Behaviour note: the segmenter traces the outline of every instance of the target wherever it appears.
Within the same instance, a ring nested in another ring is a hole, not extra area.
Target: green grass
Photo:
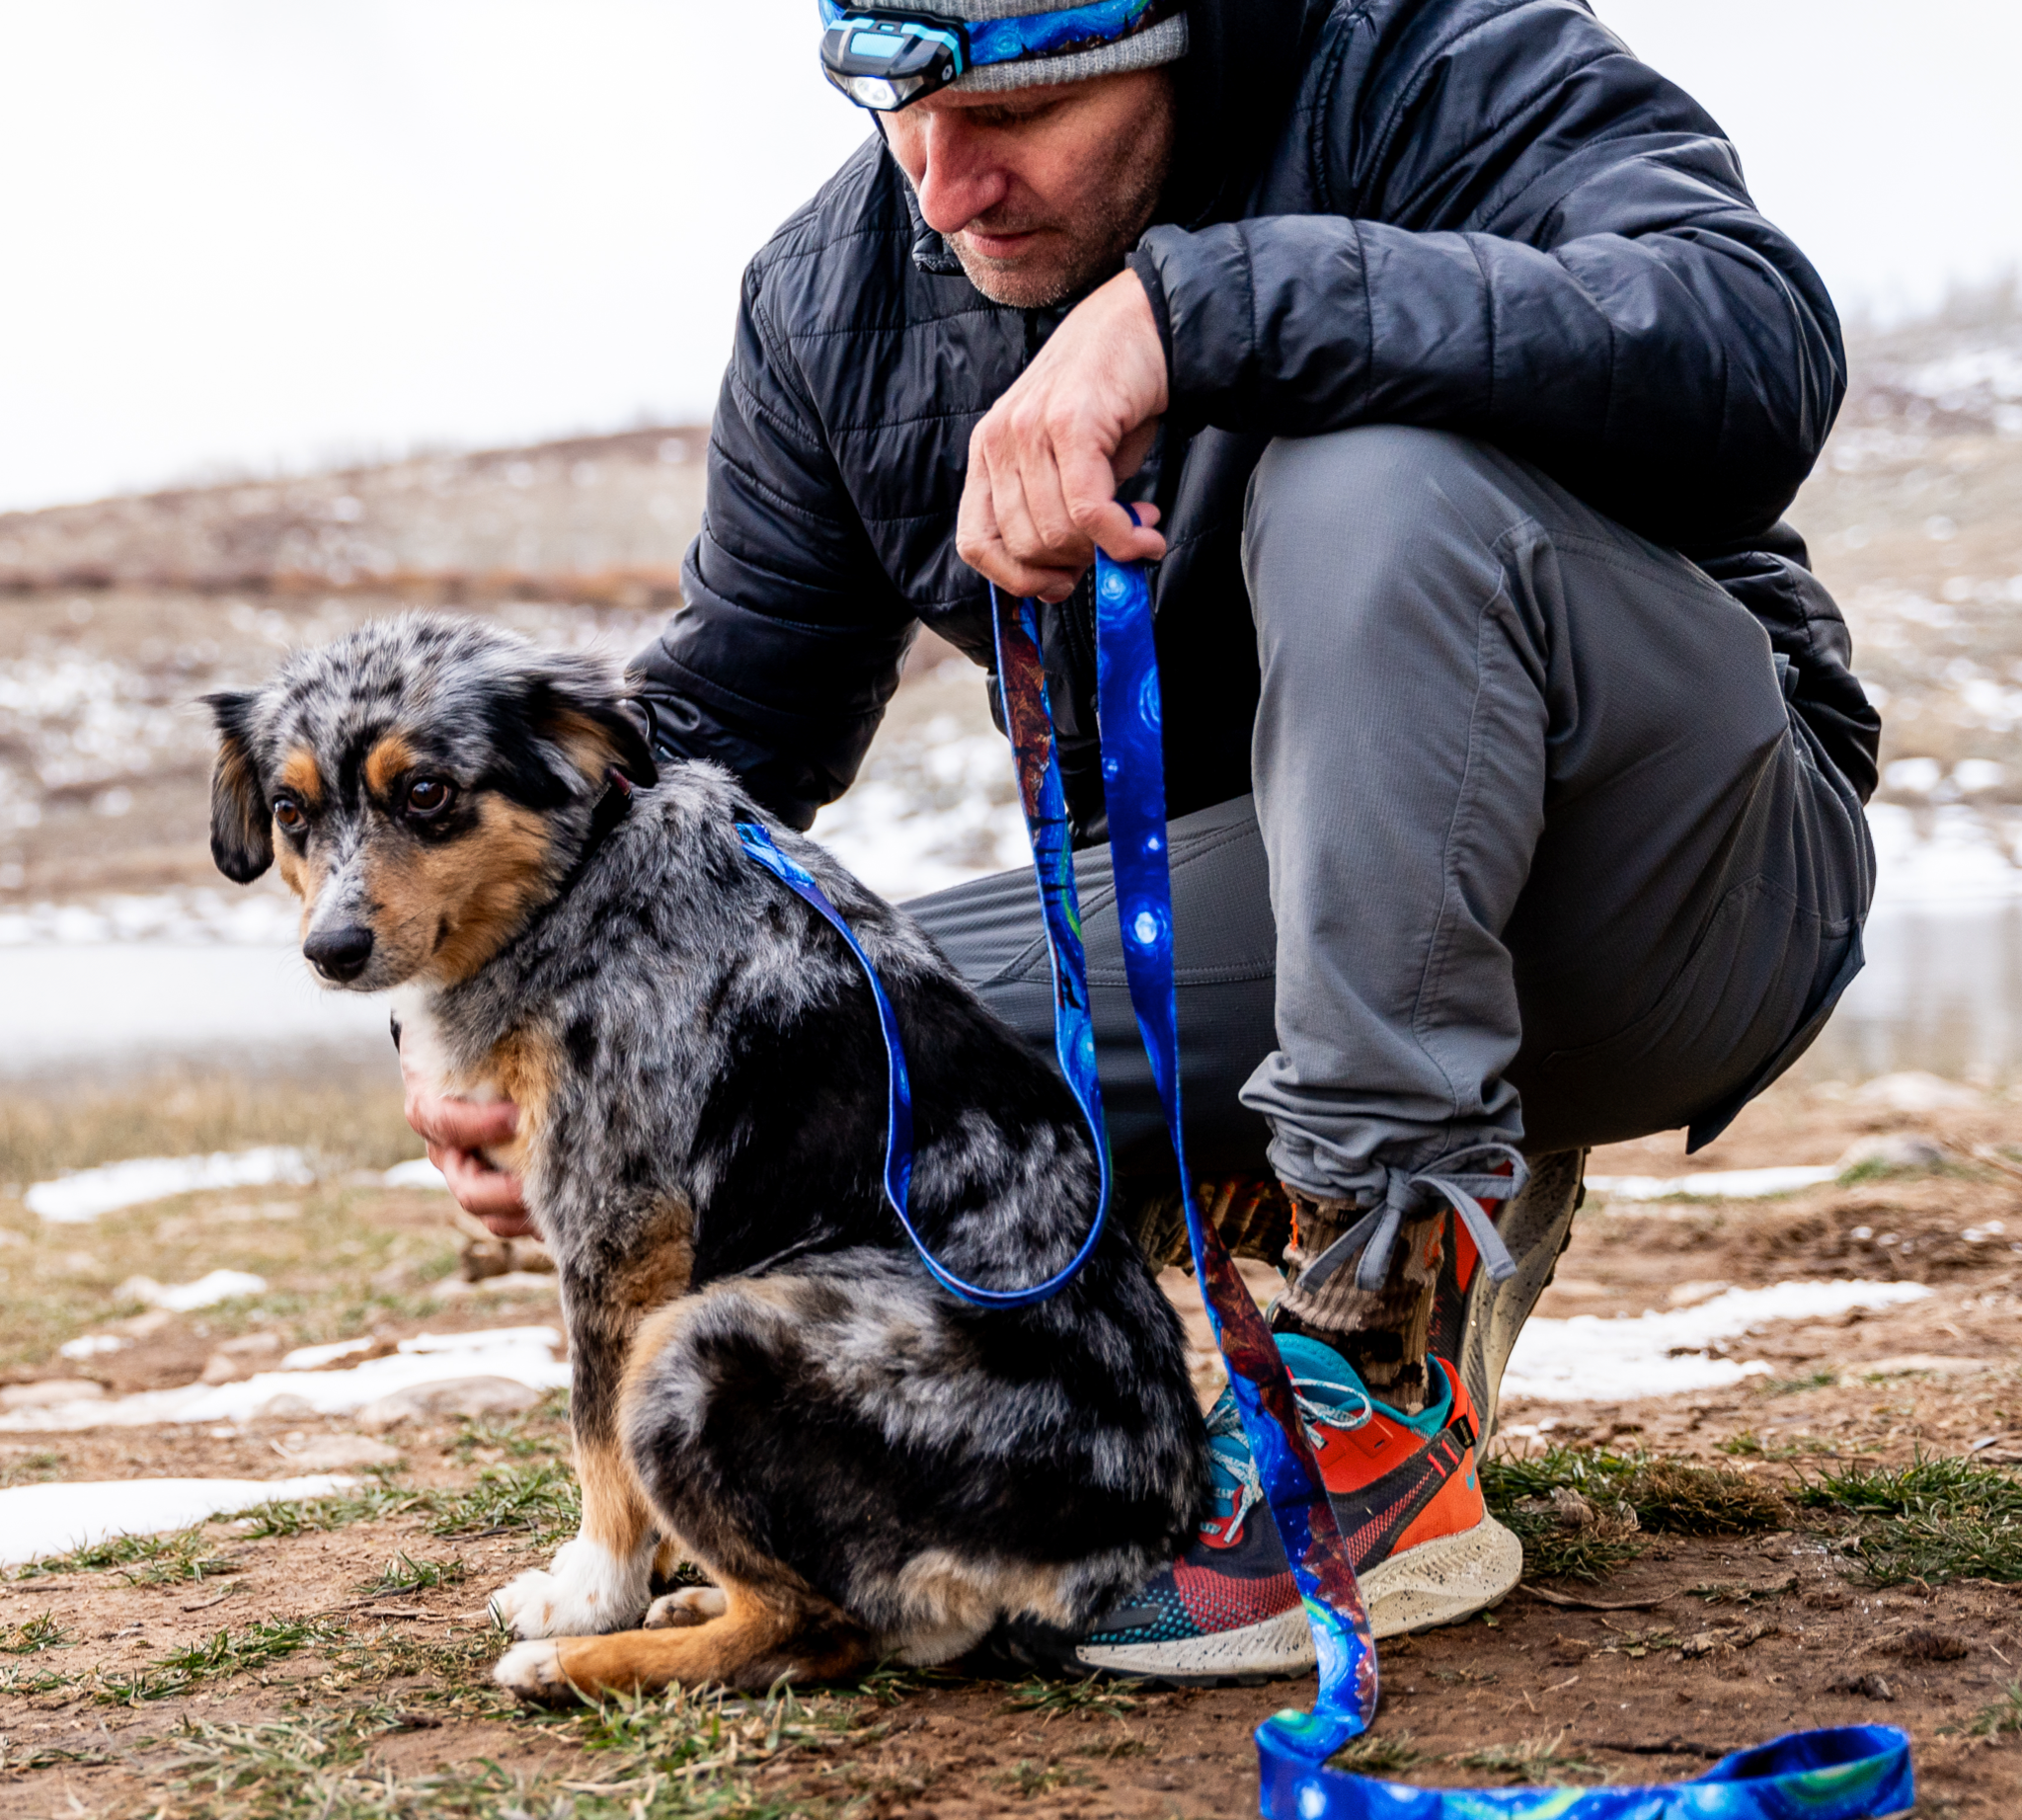
[[[1743,1533],[1783,1526],[1790,1513],[1779,1493],[1743,1472],[1640,1455],[1553,1445],[1528,1456],[1498,1455],[1481,1463],[1483,1490],[1490,1508],[1523,1543],[1526,1576],[1600,1581],[1646,1550],[1642,1532],[1698,1536]],[[1554,1513],[1520,1508],[1526,1502],[1546,1499],[1559,1487],[1578,1491],[1603,1519],[1592,1529],[1568,1530]],[[1614,1515],[1624,1506],[1636,1516],[1637,1527]]]
[[[1044,1716],[1120,1717],[1136,1709],[1138,1702],[1131,1693],[1142,1684],[1128,1680],[1108,1680],[1098,1675],[1074,1682],[1058,1682],[1036,1677],[1012,1686],[1001,1711],[1036,1711]]]
[[[66,1646],[73,1640],[55,1620],[52,1612],[45,1612],[14,1627],[0,1638],[0,1653],[22,1656],[36,1654],[46,1649]]]
[[[138,1156],[190,1154],[275,1145],[295,1146],[318,1151],[337,1169],[383,1168],[419,1153],[422,1147],[404,1121],[399,1081],[387,1070],[361,1068],[315,1080],[235,1072],[177,1070],[98,1089],[68,1081],[61,1092],[11,1091],[0,1105],[0,1183],[26,1184],[71,1170]]]
[[[33,1482],[45,1482],[57,1476],[57,1470],[62,1465],[64,1457],[56,1452],[37,1451],[28,1454],[0,1467],[0,1489]]]
[[[2022,1584],[2022,1478],[2008,1470],[1958,1458],[1922,1457],[1901,1468],[1854,1466],[1807,1481],[1795,1496],[1800,1507],[1840,1519],[1848,1527],[1839,1544],[1869,1581],[1880,1586],[1907,1583],[1937,1584],[1966,1577]]]
[[[262,1671],[307,1647],[338,1643],[346,1637],[342,1627],[324,1620],[260,1620],[238,1631],[223,1627],[202,1643],[184,1648],[129,1672],[101,1673],[93,1679],[96,1695],[101,1701],[123,1705],[179,1697],[205,1682]]]
[[[323,1498],[279,1501],[260,1506],[243,1520],[248,1537],[289,1537],[417,1514],[428,1517],[430,1533],[440,1537],[527,1534],[537,1544],[573,1535],[581,1523],[581,1493],[567,1464],[551,1461],[528,1466],[486,1467],[472,1487],[423,1490],[382,1482]]]
[[[1329,1767],[1339,1771],[1372,1777],[1385,1777],[1409,1771],[1424,1760],[1424,1753],[1416,1747],[1409,1732],[1380,1735],[1365,1733],[1346,1746],[1329,1760]]]
[[[437,1561],[416,1558],[402,1550],[389,1559],[375,1579],[361,1583],[356,1590],[362,1595],[374,1598],[397,1594],[407,1594],[458,1583],[465,1579],[466,1569],[461,1560]]]
[[[1745,1430],[1715,1443],[1717,1451],[1730,1457],[1777,1461],[1785,1461],[1833,1454],[1837,1451],[1830,1442],[1810,1435],[1798,1436],[1785,1443],[1767,1443],[1754,1430]]]
[[[1764,1381],[1759,1386],[1761,1395],[1778,1396],[1801,1393],[1812,1389],[1831,1387],[1837,1384],[1839,1376],[1833,1370],[1822,1369],[1796,1378]]]
[[[2022,1735],[2022,1681],[2016,1681],[2005,1686],[1999,1700],[1982,1708],[1960,1730],[1964,1735],[1993,1740],[2009,1735]]]
[[[1560,1755],[1565,1733],[1536,1738],[1510,1745],[1493,1746],[1452,1759],[1459,1767],[1481,1773],[1501,1776],[1516,1783],[1554,1783],[1573,1778],[1595,1781],[1607,1780],[1608,1771],[1581,1755]]]
[[[573,1535],[581,1525],[581,1492],[569,1468],[560,1463],[545,1462],[525,1467],[496,1466],[485,1468],[475,1486],[456,1491],[429,1494],[432,1534],[445,1537],[525,1534],[537,1543]]]
[[[118,1537],[66,1553],[31,1562],[16,1569],[11,1577],[22,1581],[81,1572],[113,1570],[136,1585],[160,1585],[201,1580],[242,1570],[232,1556],[216,1552],[216,1545],[204,1533],[203,1525],[166,1535]]]

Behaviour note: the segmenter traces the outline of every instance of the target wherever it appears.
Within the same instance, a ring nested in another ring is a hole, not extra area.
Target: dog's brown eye
[[[438,813],[448,805],[452,793],[448,785],[433,779],[422,779],[410,786],[407,796],[407,804],[411,813],[422,816],[430,816]]]
[[[300,831],[307,824],[307,818],[296,802],[286,797],[278,797],[273,804],[273,818],[280,828],[290,832]]]

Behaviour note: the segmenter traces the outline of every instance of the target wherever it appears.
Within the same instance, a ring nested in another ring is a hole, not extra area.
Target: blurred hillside
[[[243,895],[216,878],[205,846],[210,732],[196,695],[261,679],[284,650],[408,604],[464,603],[547,640],[629,657],[678,601],[678,562],[700,519],[705,433],[666,429],[475,454],[428,457],[301,479],[242,482],[0,517],[0,939],[283,926],[276,887]],[[2012,287],[1961,302],[1937,319],[1855,340],[1852,391],[1825,458],[1791,513],[1854,627],[1856,664],[1885,707],[1885,799],[1912,810],[1919,825],[1969,832],[2014,857],[2022,850],[2022,301]],[[859,786],[817,829],[886,890],[925,890],[1020,858],[1009,772],[972,671],[935,641],[924,639]]]
[[[1885,716],[1883,799],[1918,808],[1959,802],[1988,806],[2022,803],[2022,297],[2012,284],[1959,301],[1941,318],[1854,342],[1850,394],[1825,457],[1789,515],[1810,540],[1815,566],[1841,601],[1853,630],[1856,666]],[[1988,815],[1989,829],[2005,834],[2008,817]]]
[[[474,454],[430,456],[308,477],[183,489],[38,512],[0,514],[0,591],[19,594],[113,588],[253,593],[348,591],[406,593],[428,599],[570,598],[669,606],[678,599],[679,563],[701,516],[706,429],[653,429]]]

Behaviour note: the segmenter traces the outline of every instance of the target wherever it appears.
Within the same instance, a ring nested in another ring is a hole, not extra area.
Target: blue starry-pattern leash
[[[1104,787],[1127,980],[1177,1159],[1192,1256],[1262,1488],[1288,1558],[1314,1637],[1320,1686],[1311,1711],[1283,1710],[1257,1727],[1261,1807],[1266,1820],[1870,1820],[1907,1813],[1914,1801],[1907,1735],[1885,1726],[1798,1733],[1727,1758],[1691,1781],[1632,1788],[1424,1789],[1327,1769],[1327,1760],[1369,1726],[1378,1699],[1376,1652],[1366,1611],[1282,1359],[1218,1233],[1203,1219],[1186,1158],[1181,1107],[1171,891],[1164,799],[1162,710],[1146,572],[1098,557],[1096,583],[1098,684]],[[737,825],[744,850],[839,931],[872,988],[888,1059],[887,1198],[929,1273],[953,1294],[983,1307],[1026,1306],[1061,1289],[1093,1252],[1109,1208],[1110,1168],[1065,803],[1037,634],[1037,607],[992,593],[999,679],[1037,876],[1054,985],[1056,1057],[1096,1144],[1101,1189],[1088,1235],[1074,1259],[1044,1282],[1010,1290],[966,1283],[935,1257],[909,1221],[912,1107],[900,1026],[872,962],[817,882],[756,824]],[[1474,1195],[1511,1191],[1510,1179],[1453,1175],[1433,1183],[1472,1231],[1489,1224]],[[1354,1236],[1368,1249],[1386,1249],[1397,1209],[1378,1209]]]

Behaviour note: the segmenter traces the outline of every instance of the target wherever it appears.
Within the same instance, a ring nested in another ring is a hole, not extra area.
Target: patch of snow
[[[1787,1166],[1726,1171],[1710,1171],[1670,1178],[1643,1176],[1587,1176],[1586,1186],[1608,1199],[1651,1201],[1694,1197],[1721,1199],[1751,1199],[1782,1195],[1835,1180],[1839,1172],[1837,1165],[1821,1166]]]
[[[386,1170],[379,1178],[381,1185],[390,1188],[429,1189],[447,1191],[448,1184],[439,1170],[427,1157],[404,1162]]]
[[[844,798],[820,812],[813,834],[874,891],[897,903],[997,872],[1030,866],[1030,847],[1016,794],[1015,773],[1007,742],[995,733],[963,733],[951,717],[939,717],[910,739],[875,749],[862,776]]]
[[[231,1299],[264,1294],[268,1286],[265,1280],[255,1274],[220,1268],[190,1284],[165,1286],[145,1277],[128,1278],[114,1294],[120,1301],[138,1301],[172,1312],[188,1312],[217,1305]]]
[[[1740,1337],[1766,1322],[1824,1318],[1855,1307],[1882,1308],[1921,1301],[1934,1293],[1921,1284],[1855,1281],[1787,1282],[1763,1290],[1735,1290],[1689,1308],[1648,1312],[1638,1317],[1578,1315],[1563,1319],[1532,1316],[1516,1338],[1502,1385],[1502,1395],[1553,1401],[1617,1401],[1727,1386],[1769,1371],[1766,1363],[1715,1356],[1709,1349],[1721,1341]]]
[[[356,1482],[348,1477],[321,1475],[272,1481],[186,1478],[39,1484],[0,1490],[0,1566],[10,1566],[95,1544],[118,1536],[159,1534],[179,1530],[216,1516],[235,1515],[271,1501],[327,1496]]]
[[[72,1360],[84,1360],[123,1350],[133,1343],[130,1338],[110,1334],[87,1334],[64,1343],[57,1349],[59,1356]]]
[[[173,1158],[139,1158],[78,1171],[29,1187],[25,1200],[29,1209],[50,1224],[83,1224],[119,1209],[191,1192],[275,1184],[308,1185],[316,1179],[301,1149],[269,1146],[249,1150]]]
[[[0,913],[0,946],[70,946],[135,942],[236,946],[291,946],[299,934],[300,909],[289,897],[266,888],[236,895],[199,888],[155,894],[107,896],[85,904],[40,903]]]
[[[279,1369],[221,1385],[193,1385],[118,1397],[12,1411],[0,1416],[0,1430],[72,1430],[176,1423],[235,1422],[261,1415],[274,1399],[287,1398],[286,1409],[297,1414],[349,1414],[397,1389],[476,1375],[506,1378],[540,1391],[569,1385],[572,1368],[556,1358],[563,1336],[552,1326],[540,1325],[442,1335],[423,1334],[400,1343],[397,1352],[342,1371],[313,1369],[346,1353],[329,1347],[304,1348],[284,1358]]]

